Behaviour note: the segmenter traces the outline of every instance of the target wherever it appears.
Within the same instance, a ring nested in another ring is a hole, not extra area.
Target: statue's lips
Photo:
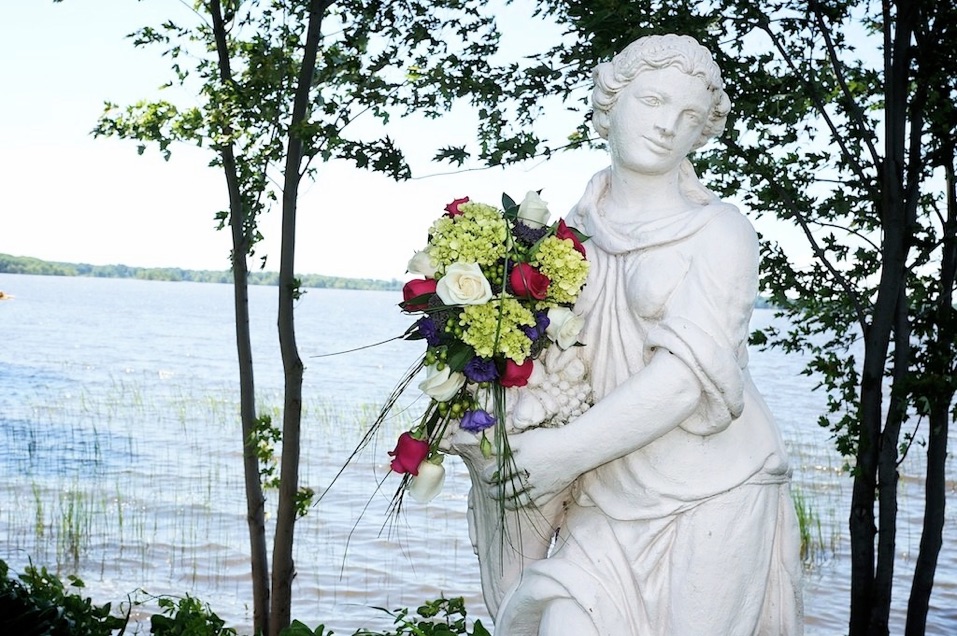
[[[647,136],[643,136],[643,138],[654,151],[661,152],[670,152],[673,148],[660,140]]]

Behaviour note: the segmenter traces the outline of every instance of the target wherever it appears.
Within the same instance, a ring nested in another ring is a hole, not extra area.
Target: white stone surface
[[[801,569],[797,523],[788,491],[790,476],[786,454],[772,417],[748,375],[746,343],[758,276],[758,243],[749,221],[733,206],[718,200],[697,178],[686,156],[722,130],[730,104],[711,54],[689,37],[669,35],[641,38],[595,71],[594,125],[608,143],[612,166],[594,176],[567,221],[588,234],[589,281],[575,308],[586,319],[579,347],[547,356],[530,386],[511,401],[513,431],[509,438],[515,461],[503,475],[459,435],[451,446],[465,458],[474,482],[470,505],[470,529],[482,569],[485,598],[496,620],[496,636],[788,635],[802,633]],[[509,510],[502,528],[501,493]]]

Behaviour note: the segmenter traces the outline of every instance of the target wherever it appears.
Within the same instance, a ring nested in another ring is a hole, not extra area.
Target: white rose
[[[538,228],[545,226],[549,218],[549,213],[546,202],[534,191],[529,191],[520,205],[518,212],[518,218],[531,227]]]
[[[420,275],[426,278],[433,278],[436,273],[436,265],[432,260],[428,250],[423,250],[416,253],[409,261],[407,267],[407,271],[414,275]]]
[[[462,373],[456,372],[453,373],[447,365],[440,370],[434,365],[426,367],[427,377],[420,383],[419,388],[425,393],[437,401],[442,402],[447,401],[455,395],[466,382],[466,378]]]
[[[408,486],[408,492],[414,500],[420,503],[428,503],[440,493],[444,485],[445,479],[445,467],[440,463],[437,464],[427,459],[423,461],[418,467],[418,474],[412,477]]]
[[[484,304],[492,298],[492,292],[489,281],[484,276],[478,264],[474,263],[463,263],[459,262],[449,266],[442,278],[438,280],[436,287],[436,293],[445,305],[479,305]]]
[[[561,349],[567,349],[577,343],[578,337],[584,325],[584,319],[565,307],[555,307],[548,310],[549,325],[546,329],[546,335],[555,342],[556,342]]]

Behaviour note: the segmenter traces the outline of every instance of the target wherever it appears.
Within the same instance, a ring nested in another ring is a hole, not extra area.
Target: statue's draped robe
[[[749,221],[734,207],[716,200],[658,220],[619,225],[602,216],[601,201],[608,186],[609,171],[597,174],[567,221],[592,237],[586,245],[591,266],[588,283],[577,305],[587,320],[581,339],[596,400],[627,386],[655,355],[676,355],[696,376],[702,391],[696,411],[675,429],[642,448],[583,475],[574,485],[574,496],[553,555],[526,568],[520,581],[507,593],[496,621],[496,633],[505,636],[538,635],[541,613],[551,600],[572,599],[591,619],[598,634],[609,636],[799,634],[802,619],[798,530],[788,488],[789,470],[780,435],[747,370],[747,338],[758,278],[758,242]],[[642,426],[628,411],[608,415]],[[655,382],[654,374],[644,373],[638,382]]]

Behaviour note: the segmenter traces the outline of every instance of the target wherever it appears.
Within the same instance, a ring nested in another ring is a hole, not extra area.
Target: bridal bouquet
[[[431,399],[419,424],[400,436],[392,455],[391,470],[404,476],[397,498],[406,490],[417,501],[428,501],[440,491],[444,482],[442,438],[448,433],[473,435],[484,457],[503,463],[509,460],[507,429],[547,425],[552,417],[566,421],[588,407],[586,395],[560,395],[561,373],[583,374],[575,363],[553,372],[535,367],[544,351],[556,352],[554,358],[575,345],[584,320],[571,310],[584,285],[589,267],[583,242],[588,238],[561,220],[550,224],[547,205],[536,192],[529,192],[520,204],[503,194],[502,209],[466,198],[454,200],[431,226],[427,246],[410,260],[408,271],[418,277],[404,285],[402,309],[419,317],[405,338],[425,340],[425,355],[400,384],[401,390],[424,368],[425,378],[418,387]],[[511,417],[506,391],[525,386],[538,388],[538,398],[526,400],[523,417]]]

